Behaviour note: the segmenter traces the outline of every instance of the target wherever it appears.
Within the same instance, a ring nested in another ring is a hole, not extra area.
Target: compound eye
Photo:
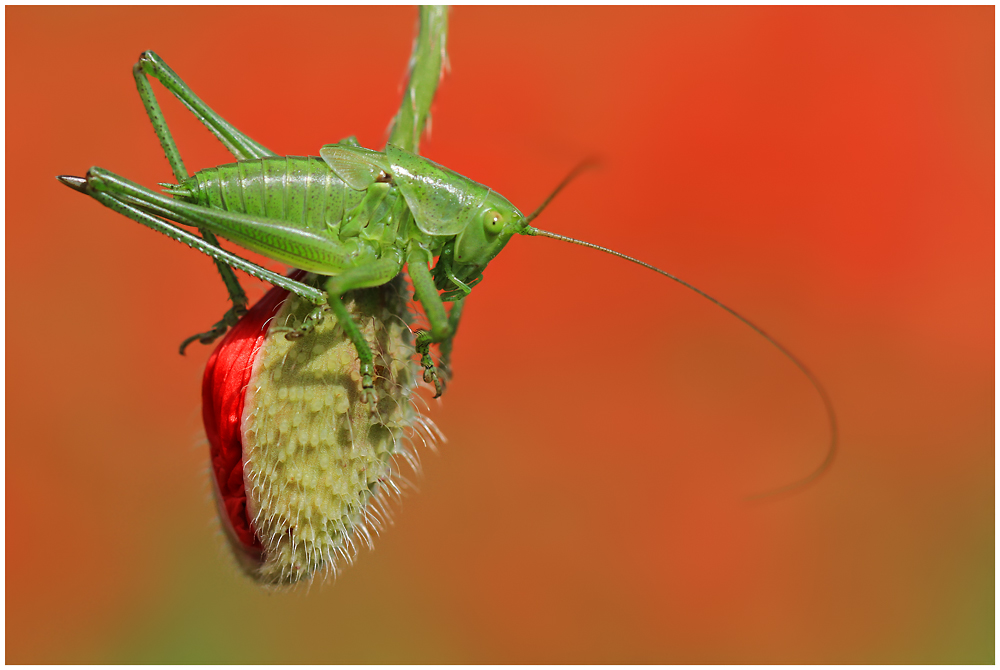
[[[505,223],[505,217],[499,212],[495,210],[489,210],[485,213],[484,220],[485,229],[488,234],[495,235],[500,233]]]

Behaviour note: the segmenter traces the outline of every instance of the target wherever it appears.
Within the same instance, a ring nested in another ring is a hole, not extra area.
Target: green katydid
[[[340,299],[347,291],[384,285],[406,268],[430,328],[417,333],[416,348],[424,368],[424,380],[434,385],[437,398],[442,392],[442,380],[430,355],[430,344],[437,343],[449,351],[465,299],[483,276],[483,271],[514,235],[544,236],[604,251],[641,265],[682,284],[729,312],[771,343],[807,377],[823,401],[831,427],[831,441],[824,461],[810,476],[780,491],[798,488],[819,476],[832,462],[838,437],[833,405],[821,384],[796,357],[751,321],[694,286],[658,268],[610,249],[535,228],[530,224],[576,173],[569,175],[532,214],[526,215],[495,191],[393,143],[378,151],[361,147],[353,137],[321,147],[318,157],[279,156],[234,128],[200,100],[154,52],[144,52],[134,69],[138,89],[178,183],[162,185],[166,196],[94,166],[84,178],[60,175],[59,180],[115,211],[213,257],[218,265],[234,307],[208,332],[186,339],[180,351],[195,339],[208,344],[233,325],[246,308],[246,298],[231,268],[238,269],[308,300],[315,307],[300,324],[284,329],[289,340],[309,332],[330,310],[354,344],[359,360],[363,398],[375,408],[373,353]],[[238,161],[187,175],[146,76],[155,77],[224,143]],[[214,236],[312,274],[316,281],[308,284],[277,274],[219,247]],[[199,229],[204,238],[178,227],[175,223]]]

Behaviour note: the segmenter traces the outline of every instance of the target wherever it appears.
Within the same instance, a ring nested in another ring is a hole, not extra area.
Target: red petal
[[[223,520],[234,537],[244,548],[256,552],[263,549],[247,515],[243,471],[242,421],[246,389],[249,383],[255,358],[264,341],[270,320],[278,311],[288,294],[285,289],[273,288],[226,334],[208,360],[203,380],[203,421],[210,446],[211,462]]]

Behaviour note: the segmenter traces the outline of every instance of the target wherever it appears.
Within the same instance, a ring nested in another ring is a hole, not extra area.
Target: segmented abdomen
[[[315,231],[336,229],[347,212],[360,201],[364,194],[346,186],[320,157],[282,156],[241,161],[199,171],[184,182],[183,186],[193,193],[193,201],[198,204],[224,210],[293,223],[298,227]]]

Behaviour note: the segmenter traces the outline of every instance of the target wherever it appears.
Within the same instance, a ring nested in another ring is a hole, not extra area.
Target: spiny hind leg
[[[170,199],[100,168],[92,168],[86,178],[67,176],[57,177],[61,182],[73,189],[90,196],[105,206],[129,218],[205,254],[229,267],[238,269],[256,278],[287,290],[317,305],[326,304],[326,294],[322,291],[266,269],[206,241],[166,220],[170,219],[182,224],[194,226],[204,222],[193,213],[168,209],[169,205],[179,205]],[[187,206],[193,212],[203,209],[196,206]],[[217,324],[222,334],[226,329]],[[189,338],[182,347],[195,339]],[[224,325],[231,325],[235,320]]]
[[[234,128],[206,105],[194,93],[155,53],[148,51],[142,54],[139,60],[133,67],[133,73],[139,95],[176,180],[179,184],[188,177],[187,171],[146,74],[157,79],[195,115],[230,151],[237,159],[256,158],[275,154]],[[188,345],[196,340],[204,344],[209,344],[223,334],[247,311],[248,299],[232,269],[223,262],[216,260],[216,265],[233,305],[210,330],[189,337],[179,346],[182,356]],[[209,231],[201,229],[201,235],[210,245],[219,246],[216,237]]]
[[[146,51],[141,54],[139,60],[133,67],[133,72],[139,92],[151,121],[172,166],[179,165],[183,168],[177,149],[167,127],[146,75],[154,77],[173,95],[186,106],[199,121],[222,142],[238,161],[277,155],[236,128],[203,102],[183,80],[154,52]],[[186,172],[182,177],[175,168],[175,176],[179,179],[187,178]]]

